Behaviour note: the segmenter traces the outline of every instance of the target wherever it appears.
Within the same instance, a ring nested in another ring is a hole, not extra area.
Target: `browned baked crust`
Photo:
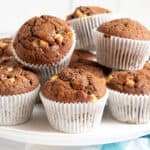
[[[98,78],[89,72],[84,71],[86,70],[78,69],[74,69],[66,68],[58,75],[53,76],[51,79],[46,82],[42,88],[42,94],[49,99],[52,100],[60,102],[70,103],[81,102],[94,102],[105,95],[106,91],[105,79],[101,78]]]
[[[110,13],[111,11],[107,9],[101,7],[93,6],[79,6],[81,7],[77,7],[73,13],[67,16],[67,20],[75,19],[76,18],[80,18],[93,15],[106,13]]]
[[[118,19],[107,22],[99,26],[98,31],[105,33],[105,36],[108,37],[112,35],[113,36],[121,37],[126,38],[138,40],[150,40],[150,31],[145,27],[137,21],[132,20],[127,18],[121,18],[123,19]]]
[[[150,76],[143,70],[139,70],[141,71],[120,71],[114,72],[108,77],[107,84],[109,88],[120,92],[125,93],[139,95],[149,95],[150,93]]]
[[[50,16],[42,16],[38,17],[35,17],[27,21],[20,29],[17,34],[13,44],[17,54],[20,58],[26,62],[33,64],[45,64],[54,65],[58,62],[68,53],[71,48],[73,44],[73,34],[71,29],[69,25],[64,21],[58,18]]]
[[[69,67],[72,68],[83,69],[83,70],[91,72],[93,74],[98,77],[104,77],[104,74],[102,66],[101,66],[97,63],[93,61],[85,60],[80,60],[77,62],[71,63]]]
[[[0,94],[1,96],[8,95],[13,95],[25,93],[31,91],[37,87],[39,83],[38,77],[33,73],[29,71],[23,70],[22,68],[18,67],[12,67],[8,66],[0,65]]]

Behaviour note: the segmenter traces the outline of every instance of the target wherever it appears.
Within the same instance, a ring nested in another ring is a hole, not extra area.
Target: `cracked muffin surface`
[[[50,100],[67,103],[84,102],[95,102],[99,100],[100,98],[104,96],[106,92],[106,88],[105,79],[101,78],[98,78],[89,72],[87,72],[84,70],[80,69],[76,69],[66,68],[60,74],[52,76],[50,80],[49,80],[43,85],[42,90],[41,89],[43,95]]]
[[[105,34],[106,37],[114,36],[126,38],[137,40],[150,40],[150,30],[149,30],[140,23],[137,21],[131,19],[125,18],[121,18],[123,19],[116,19],[109,22],[107,22],[99,26],[101,27],[98,28],[98,32],[99,31]]]
[[[107,80],[107,84],[109,88],[120,92],[125,93],[139,95],[150,95],[150,77],[145,70],[140,70],[138,71],[118,71],[114,72],[109,76]]]
[[[45,64],[54,65],[62,59],[68,53],[71,48],[73,44],[73,33],[69,25],[64,21],[56,17],[43,15],[39,17],[35,17],[29,20],[21,27],[16,36],[13,45],[16,52],[16,53],[20,59],[31,64]]]
[[[25,93],[33,90],[38,86],[39,82],[39,80],[37,76],[33,73],[29,71],[23,70],[23,69],[19,67],[15,67],[11,66],[0,65],[0,94],[1,96],[8,95],[13,95]]]
[[[81,18],[94,15],[99,14],[108,13],[112,12],[107,9],[101,7],[93,6],[79,6],[81,7],[77,7],[73,13],[67,16],[67,20],[73,20],[71,19]]]
[[[77,62],[72,63],[68,66],[71,68],[82,69],[86,71],[90,72],[96,76],[99,77],[104,77],[104,72],[102,66],[101,66],[97,63],[93,61],[85,60],[80,60]]]

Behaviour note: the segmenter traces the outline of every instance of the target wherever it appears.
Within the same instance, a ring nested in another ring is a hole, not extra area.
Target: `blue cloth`
[[[133,149],[138,150],[150,150],[150,135],[146,135],[148,136],[144,136],[140,138],[133,140],[122,142],[119,143],[105,144],[100,147],[100,150],[135,150]]]

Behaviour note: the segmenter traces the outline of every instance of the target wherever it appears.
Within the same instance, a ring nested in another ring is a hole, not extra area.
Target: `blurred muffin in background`
[[[67,16],[67,20],[69,20],[79,18],[90,16],[98,14],[108,13],[112,12],[111,11],[105,8],[100,7],[96,6],[79,6],[81,7],[77,7],[73,13]]]
[[[12,51],[10,46],[11,42],[12,39],[10,38],[1,38],[0,41],[0,58],[5,57],[13,56]]]
[[[78,62],[80,60],[87,60],[96,61],[96,56],[92,53],[87,51],[79,50],[75,50],[73,53],[70,63]]]

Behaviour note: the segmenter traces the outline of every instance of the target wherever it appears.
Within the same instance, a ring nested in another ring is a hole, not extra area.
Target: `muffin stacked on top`
[[[142,69],[145,63],[148,59],[150,54],[150,32],[148,29],[138,22],[130,19],[124,18],[122,19],[117,19],[103,24],[94,32],[95,38],[96,50],[97,56],[97,60],[99,63],[111,68],[123,70],[137,70]]]
[[[73,31],[69,25],[64,21],[58,18],[51,16],[42,16],[38,17],[35,17],[29,20],[21,27],[16,35],[14,40],[13,43],[13,52],[16,58],[19,62],[25,66],[38,72],[41,76],[41,83],[45,82],[51,75],[59,73],[60,71],[68,65],[75,45],[75,35]]]
[[[74,12],[71,14],[67,16],[67,20],[70,25],[72,26],[75,31],[77,35],[76,49],[89,50],[87,51],[95,50],[95,47],[93,37],[93,28],[97,28],[100,24],[104,23],[107,21],[111,20],[112,16],[111,11],[110,11],[107,9],[95,6],[81,6],[77,8],[76,8]]]

